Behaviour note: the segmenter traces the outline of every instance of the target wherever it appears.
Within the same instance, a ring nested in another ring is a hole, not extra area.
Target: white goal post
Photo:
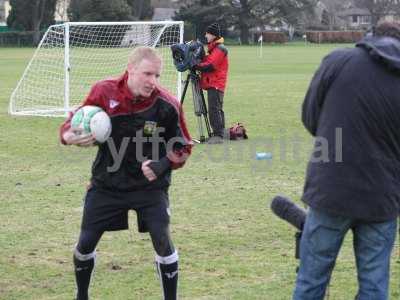
[[[126,69],[128,55],[136,46],[150,46],[155,48],[163,59],[163,72],[160,83],[178,97],[181,93],[181,74],[177,72],[174,66],[170,47],[173,43],[183,43],[183,21],[159,21],[157,22],[69,22],[58,25],[53,25],[48,28],[11,96],[9,108],[9,113],[13,115],[64,116],[84,100],[91,87],[96,81],[106,78],[121,75]]]

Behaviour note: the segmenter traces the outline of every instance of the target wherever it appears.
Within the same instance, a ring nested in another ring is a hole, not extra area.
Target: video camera
[[[183,106],[184,99],[189,85],[191,85],[193,103],[194,105],[194,112],[197,118],[200,137],[197,142],[201,143],[206,141],[206,137],[204,131],[204,124],[207,131],[208,137],[211,137],[211,130],[208,118],[208,114],[203,92],[200,85],[200,77],[197,73],[194,67],[201,62],[205,55],[203,44],[198,41],[193,41],[186,43],[180,43],[172,45],[171,48],[174,64],[178,72],[183,72],[187,70],[191,71],[187,73],[187,77],[184,82],[184,86],[180,101]]]
[[[204,47],[202,43],[198,41],[191,41],[187,43],[181,43],[175,44],[171,46],[172,55],[175,66],[178,72],[183,72],[187,70],[192,70],[195,65],[199,64],[205,55]]]

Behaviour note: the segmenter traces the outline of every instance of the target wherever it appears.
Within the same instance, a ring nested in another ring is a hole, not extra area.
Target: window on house
[[[352,22],[354,23],[358,23],[358,16],[357,15],[353,15],[352,18]]]
[[[371,23],[371,17],[369,16],[361,16],[361,23],[363,24],[367,24]]]

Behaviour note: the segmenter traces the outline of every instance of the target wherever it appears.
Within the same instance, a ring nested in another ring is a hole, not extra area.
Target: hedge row
[[[307,41],[315,43],[354,43],[362,39],[365,33],[362,31],[307,31],[306,34]],[[0,32],[0,46],[34,46],[34,42],[33,37],[34,33],[31,31],[12,31],[8,32]],[[264,43],[284,43],[288,42],[288,38],[285,32],[263,32],[262,34]],[[259,38],[259,35],[255,35],[254,39],[255,38],[254,42],[257,42]],[[44,32],[40,33],[43,35]]]
[[[366,32],[360,31],[306,31],[306,38],[308,42],[317,43],[353,43],[357,42],[363,38]]]
[[[8,32],[0,32],[0,46],[9,46],[28,47],[35,46],[34,43],[34,32],[32,31],[10,31]],[[41,37],[44,33],[45,32],[41,32]]]
[[[264,43],[284,43],[288,42],[288,38],[286,34],[283,32],[263,32],[262,34]],[[258,42],[260,35],[256,35],[255,37],[255,41],[253,42]]]

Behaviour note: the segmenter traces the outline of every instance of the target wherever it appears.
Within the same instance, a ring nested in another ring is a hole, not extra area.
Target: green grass
[[[230,75],[225,100],[227,123],[244,122],[251,140],[211,146],[197,145],[186,167],[174,173],[170,195],[173,213],[172,224],[173,240],[180,253],[180,299],[289,299],[294,285],[297,262],[294,258],[294,229],[273,215],[267,207],[271,198],[279,192],[298,200],[301,196],[308,153],[312,141],[300,123],[301,103],[310,79],[322,57],[336,45],[308,46],[299,43],[286,46],[264,46],[262,59],[256,47],[230,47]],[[71,260],[80,225],[82,200],[95,150],[60,146],[58,140],[58,127],[63,119],[19,117],[6,115],[9,97],[33,53],[33,49],[5,49],[0,49],[0,199],[0,299],[72,299],[74,294],[74,280]],[[99,257],[91,291],[92,299],[161,299],[160,290],[153,266],[153,250],[148,236],[136,233],[136,218],[133,213],[130,220],[131,230],[105,234],[98,248]],[[330,299],[352,299],[357,289],[354,261],[349,232],[334,271],[330,291]],[[399,299],[400,272],[397,245],[393,255],[391,286],[391,299]],[[185,101],[186,116],[193,136],[197,138],[196,121],[192,112],[192,103],[189,96]],[[255,161],[255,151],[273,152],[273,161]],[[292,142],[295,137],[301,140],[302,150],[295,150]]]

